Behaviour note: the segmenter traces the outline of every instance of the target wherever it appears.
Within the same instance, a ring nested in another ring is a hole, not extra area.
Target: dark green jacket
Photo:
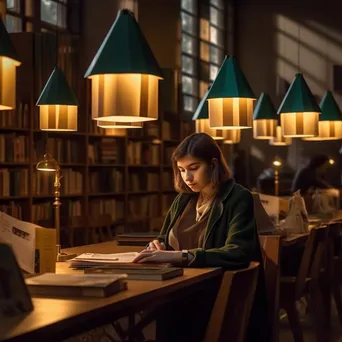
[[[189,251],[195,256],[189,266],[197,268],[208,267],[221,267],[227,270],[238,269],[247,267],[251,261],[259,261],[261,266],[259,272],[258,282],[250,320],[247,341],[260,341],[264,342],[268,341],[267,333],[267,307],[265,286],[261,248],[258,237],[254,212],[254,202],[252,194],[246,189],[235,182],[233,178],[222,185],[210,211],[208,222],[206,229],[204,241],[204,248],[197,248]],[[189,200],[198,194],[186,193],[182,193],[177,196],[172,204],[166,217],[158,239],[166,244],[166,249],[171,249],[168,243],[168,236],[175,222],[184,209]]]

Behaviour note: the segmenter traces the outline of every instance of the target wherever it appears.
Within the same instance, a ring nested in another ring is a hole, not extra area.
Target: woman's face
[[[190,189],[195,192],[199,192],[205,188],[210,182],[211,172],[211,167],[206,163],[194,157],[190,156],[185,156],[177,161],[177,165],[180,173],[183,180]]]

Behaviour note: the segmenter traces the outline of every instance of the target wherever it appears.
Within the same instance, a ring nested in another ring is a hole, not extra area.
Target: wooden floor
[[[315,334],[312,328],[312,324],[308,316],[301,314],[301,325],[303,329],[304,337],[304,342],[316,342]],[[332,337],[330,342],[342,342],[342,327],[338,320],[337,314],[335,308],[333,308],[332,321]],[[294,341],[288,322],[286,317],[280,321],[280,335],[279,342],[290,342]]]

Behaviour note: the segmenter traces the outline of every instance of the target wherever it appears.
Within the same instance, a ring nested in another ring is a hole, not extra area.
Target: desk
[[[128,289],[113,296],[105,298],[77,298],[73,299],[33,298],[34,311],[14,318],[5,318],[0,325],[0,341],[26,341],[30,339],[38,341],[59,341],[86,331],[103,325],[147,307],[159,301],[164,302],[184,298],[190,293],[202,289],[214,280],[219,281],[222,273],[221,268],[209,268],[205,269],[185,269],[183,276],[164,281],[128,281]],[[116,246],[116,242],[107,242],[99,244],[68,249],[69,252],[80,253],[89,251],[107,253],[122,251],[132,251],[140,247],[126,247]],[[57,273],[80,272],[69,269],[67,263],[57,263]]]

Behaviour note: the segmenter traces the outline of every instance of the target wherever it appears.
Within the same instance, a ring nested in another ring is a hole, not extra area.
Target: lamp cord
[[[298,39],[297,37],[298,45],[298,55],[297,57],[298,61],[298,72],[300,72],[300,45],[301,47],[300,40],[300,24],[298,21]]]

